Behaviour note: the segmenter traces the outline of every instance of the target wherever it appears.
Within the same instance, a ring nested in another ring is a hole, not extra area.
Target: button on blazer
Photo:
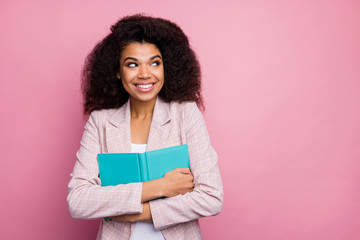
[[[158,199],[150,201],[150,207],[155,229],[160,230],[166,239],[201,239],[201,235],[198,220],[202,217],[215,215],[221,213],[223,201],[223,189],[217,161],[218,157],[211,144],[207,130],[201,113],[195,102],[186,102],[182,103],[174,102],[167,103],[157,96],[147,144],[147,151],[184,144],[188,144],[190,167],[194,177],[194,190],[186,194],[168,198]],[[99,172],[97,158],[97,153],[108,153],[131,152],[130,109],[130,100],[118,109],[112,109],[93,111],[89,117],[80,144],[80,148],[76,154],[76,161],[68,187],[68,194],[67,198],[70,214],[74,218],[95,219],[125,214],[137,214],[142,212],[141,196],[142,192],[142,183],[133,183],[102,187]],[[97,238],[110,240],[129,239],[135,223],[112,221],[108,222],[101,220]]]

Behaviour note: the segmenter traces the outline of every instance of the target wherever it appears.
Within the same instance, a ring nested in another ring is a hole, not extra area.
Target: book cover
[[[140,153],[106,153],[98,154],[99,173],[102,186],[112,186],[120,184],[125,184],[135,182],[144,182],[160,178],[164,176],[166,172],[170,171],[176,168],[182,168],[186,167],[190,168],[188,149],[188,145],[182,145],[166,148]]]

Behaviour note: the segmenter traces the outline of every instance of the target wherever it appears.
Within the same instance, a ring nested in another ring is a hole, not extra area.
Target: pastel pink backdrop
[[[202,219],[201,223],[204,239],[280,240],[296,239],[317,240],[360,239],[360,27],[360,2],[354,0],[322,1],[164,1],[1,1],[0,6],[0,89],[1,111],[0,124],[1,168],[0,181],[2,185],[0,239],[95,239],[99,221],[75,220],[69,216],[66,202],[67,186],[83,130],[84,120],[81,114],[80,73],[85,57],[95,44],[109,32],[109,28],[120,16],[141,12],[170,19],[179,24],[187,34],[201,62],[206,110],[204,114],[213,145],[218,152],[225,193],[223,212],[219,216]]]

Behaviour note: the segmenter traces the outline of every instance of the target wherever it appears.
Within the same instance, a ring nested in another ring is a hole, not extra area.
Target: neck
[[[130,97],[130,104],[131,114],[131,118],[134,118],[145,119],[149,117],[152,117],[153,112],[156,100],[156,98],[146,102],[140,101],[136,99]]]

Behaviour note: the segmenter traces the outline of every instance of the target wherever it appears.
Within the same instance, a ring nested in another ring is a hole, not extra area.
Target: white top
[[[130,240],[165,240],[165,239],[162,234],[161,231],[156,231],[153,224],[152,223],[140,222],[136,222],[133,232],[132,232]],[[146,151],[147,144],[135,144],[131,143],[131,151],[134,153],[142,153]]]

